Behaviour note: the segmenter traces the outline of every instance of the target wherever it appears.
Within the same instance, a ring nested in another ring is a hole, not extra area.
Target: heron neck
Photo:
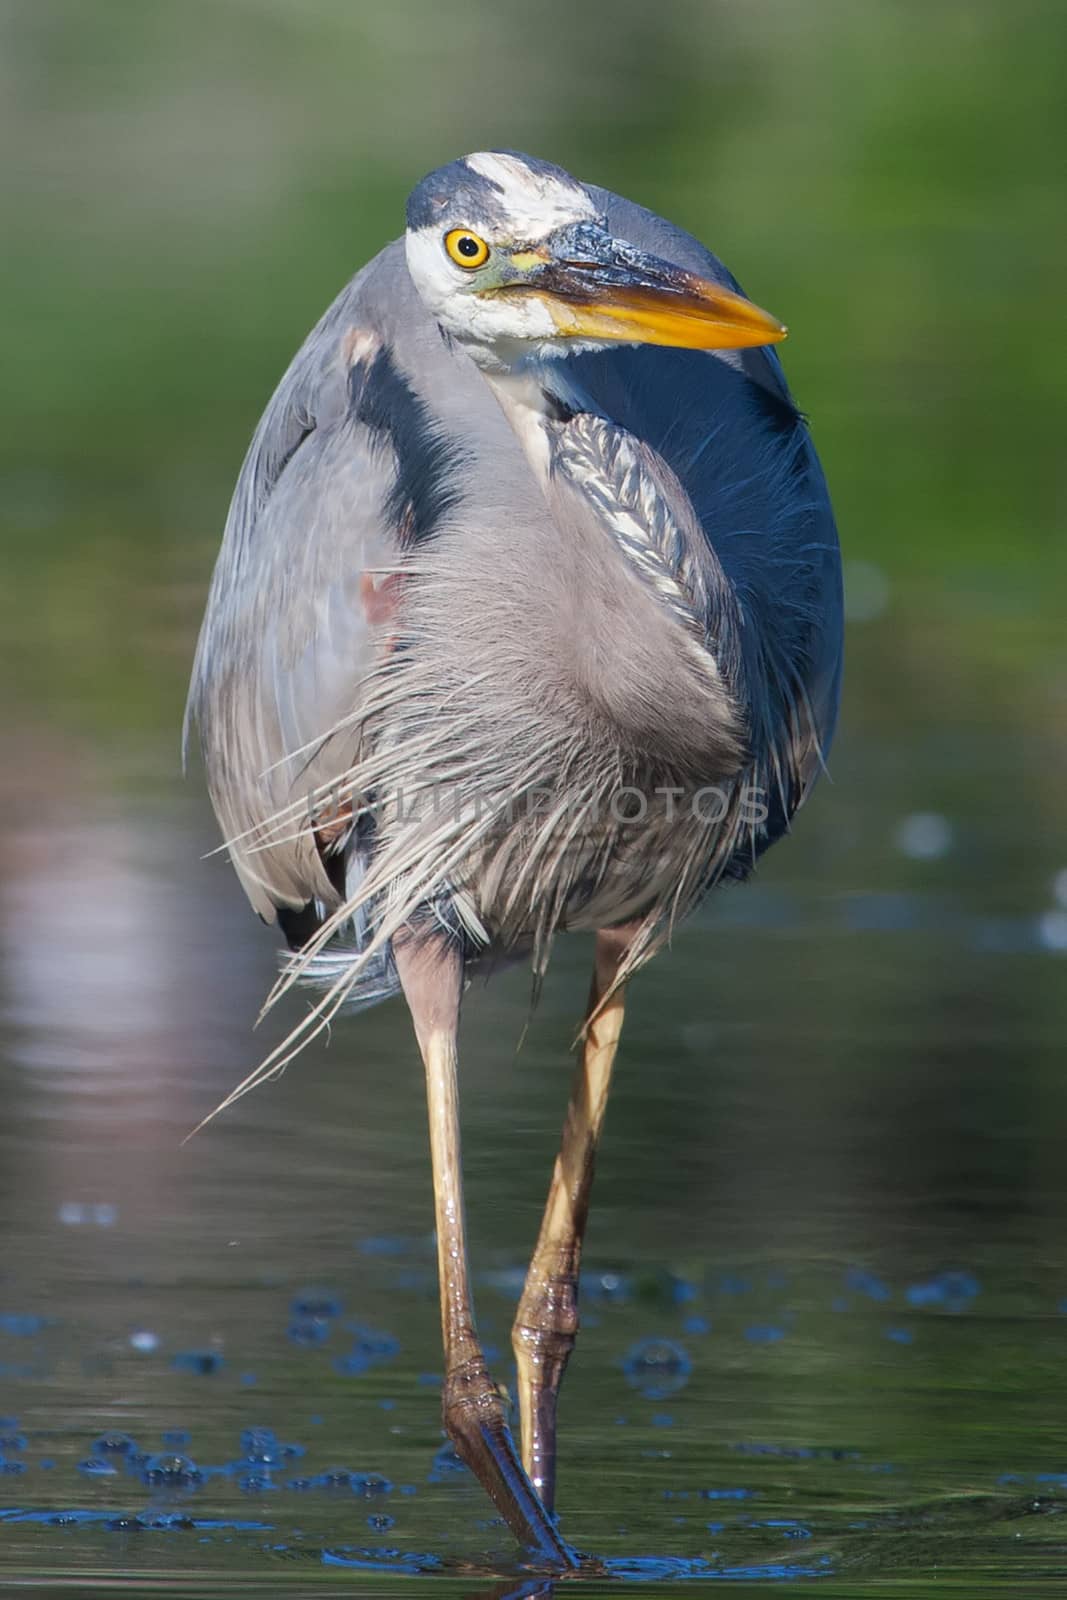
[[[483,370],[483,376],[496,397],[540,484],[545,488],[549,477],[551,461],[551,444],[550,425],[578,412],[595,409],[587,397],[582,394],[567,372],[563,362],[524,362],[520,365],[500,370]]]

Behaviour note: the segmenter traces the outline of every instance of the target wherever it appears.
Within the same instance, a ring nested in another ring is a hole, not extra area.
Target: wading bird
[[[345,287],[294,358],[256,431],[236,487],[202,629],[190,693],[212,799],[237,875],[259,915],[280,924],[292,951],[277,990],[303,980],[320,991],[309,1017],[224,1104],[282,1066],[338,1010],[403,992],[425,1064],[435,1199],[448,1435],[519,1539],[549,1565],[576,1564],[554,1518],[556,1399],[578,1326],[577,1277],[595,1156],[622,1019],[624,985],[714,883],[743,876],[786,827],[820,771],[834,727],[840,679],[842,609],[837,538],[819,461],[770,347],[786,329],[744,297],[723,265],[687,234],[646,210],[527,155],[479,152],[430,174],[408,198],[406,237],[389,245]],[[558,931],[595,932],[594,974],[571,1099],[540,1232],[515,1320],[521,1457],[477,1338],[469,1283],[460,1166],[456,1044],[462,994],[472,971],[527,957],[539,983]]]

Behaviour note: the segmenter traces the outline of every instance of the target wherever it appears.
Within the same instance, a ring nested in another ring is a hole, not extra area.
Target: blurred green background
[[[942,677],[961,653],[994,695],[1011,697],[1014,675],[1035,671],[1047,679],[1030,712],[1062,719],[1067,692],[1060,620],[1066,573],[1061,455],[1066,376],[1057,354],[1067,253],[1063,173],[1067,12],[1057,2],[745,0],[510,5],[350,4],[340,0],[5,0],[0,12],[3,339],[0,456],[6,638],[34,622],[32,695],[62,697],[71,648],[78,643],[79,701],[103,720],[174,717],[191,628],[243,445],[268,393],[300,339],[345,278],[402,226],[404,196],[421,173],[469,149],[504,144],[544,155],[679,220],[721,253],[756,298],[789,320],[788,372],[824,456],[849,557],[873,561],[908,588],[893,633],[923,630],[921,674]]]
[[[642,1332],[678,1332],[658,1274],[668,1265],[709,1286],[739,1263],[772,1264],[781,1341],[752,1345],[708,1288],[714,1331],[677,1410],[678,1485],[732,1481],[731,1439],[855,1447],[901,1475],[864,1481],[864,1508],[989,1490],[1003,1470],[1061,1470],[1067,1130],[1067,666],[1062,303],[1067,262],[1067,8],[1058,0],[646,0],[372,5],[310,0],[0,0],[0,664],[7,690],[0,708],[0,1214],[8,1304],[48,1312],[57,1330],[3,1400],[61,1460],[45,1500],[60,1506],[91,1494],[73,1470],[94,1429],[192,1423],[194,1449],[222,1456],[241,1427],[264,1420],[298,1435],[331,1375],[283,1339],[288,1292],[313,1274],[403,1338],[404,1356],[381,1380],[400,1407],[388,1430],[373,1396],[330,1403],[331,1450],[401,1479],[421,1473],[438,1442],[436,1400],[417,1380],[437,1360],[432,1281],[407,1309],[351,1250],[362,1233],[425,1234],[430,1200],[417,1064],[400,1007],[358,1018],[183,1152],[178,1140],[259,1056],[248,1027],[272,976],[273,951],[223,865],[199,860],[216,836],[198,780],[181,783],[177,745],[188,667],[230,493],[250,431],[296,346],[347,277],[402,227],[405,194],[425,171],[473,148],[524,148],[659,210],[700,236],[792,331],[784,364],[824,460],[840,522],[851,605],[845,699],[832,776],[750,889],[718,897],[635,988],[591,1226],[592,1252],[659,1289],[586,1335],[569,1391],[564,1501],[589,1543],[700,1550],[703,1533],[647,1498],[662,1440],[647,1405],[619,1450],[614,1411],[638,1405],[621,1380],[621,1347]],[[471,1003],[463,1070],[475,1260],[514,1267],[532,1238],[560,1115],[589,951],[567,939],[521,1057],[526,978],[513,972]],[[421,1489],[397,1540],[469,1544],[481,1502]],[[983,1286],[973,1317],[916,1318],[904,1286],[947,1263],[966,1266]],[[252,1398],[234,1380],[203,1399],[167,1366],[174,1345],[213,1342],[260,1375]],[[767,1490],[795,1514],[846,1517],[838,1480],[790,1460]],[[891,1297],[837,1316],[833,1290],[851,1263],[877,1267]],[[62,1208],[103,1202],[119,1220],[111,1231],[70,1230]],[[989,1516],[982,1560],[995,1565],[1017,1528]],[[157,1329],[159,1358],[130,1354],[128,1332]],[[971,1529],[952,1559],[978,1559]],[[105,1535],[84,1562],[114,1558]]]

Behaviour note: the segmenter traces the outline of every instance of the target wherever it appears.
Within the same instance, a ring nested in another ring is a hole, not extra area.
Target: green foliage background
[[[76,661],[79,711],[164,722],[180,699],[183,661],[241,451],[269,390],[305,331],[344,279],[402,225],[404,194],[425,170],[468,149],[502,144],[536,151],[671,215],[707,240],[793,331],[786,364],[826,460],[848,555],[876,562],[911,595],[896,626],[937,625],[952,647],[1002,671],[1055,673],[1062,713],[1065,665],[1058,626],[1064,590],[1061,314],[1067,238],[1063,177],[1065,9],[1053,0],[933,0],[668,0],[656,5],[586,0],[581,5],[351,4],[336,0],[6,0],[0,11],[0,180],[3,188],[0,497],[4,637],[33,668],[26,692],[63,702]]]

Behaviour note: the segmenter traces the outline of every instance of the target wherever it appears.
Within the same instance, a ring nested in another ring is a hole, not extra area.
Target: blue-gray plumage
[[[785,330],[745,300],[725,267],[690,236],[646,210],[533,159],[505,152],[475,155],[430,175],[410,197],[406,240],[389,245],[344,289],[297,354],[260,423],[235,490],[189,692],[214,803],[242,884],[261,916],[279,919],[295,951],[281,986],[303,977],[325,989],[309,1020],[248,1082],[273,1072],[344,1003],[370,1003],[403,988],[426,1060],[437,1190],[450,1432],[518,1534],[557,1563],[573,1560],[552,1521],[555,1394],[575,1330],[574,1287],[593,1156],[622,1009],[622,982],[664,942],[672,924],[722,876],[742,876],[787,826],[824,764],[838,708],[842,611],[837,537],[819,462],[770,344]],[[466,1287],[461,1210],[456,1221],[455,1032],[463,980],[474,966],[530,952],[539,977],[556,934],[571,927],[599,930],[597,974],[571,1115],[517,1326],[524,1476],[476,1346]]]

